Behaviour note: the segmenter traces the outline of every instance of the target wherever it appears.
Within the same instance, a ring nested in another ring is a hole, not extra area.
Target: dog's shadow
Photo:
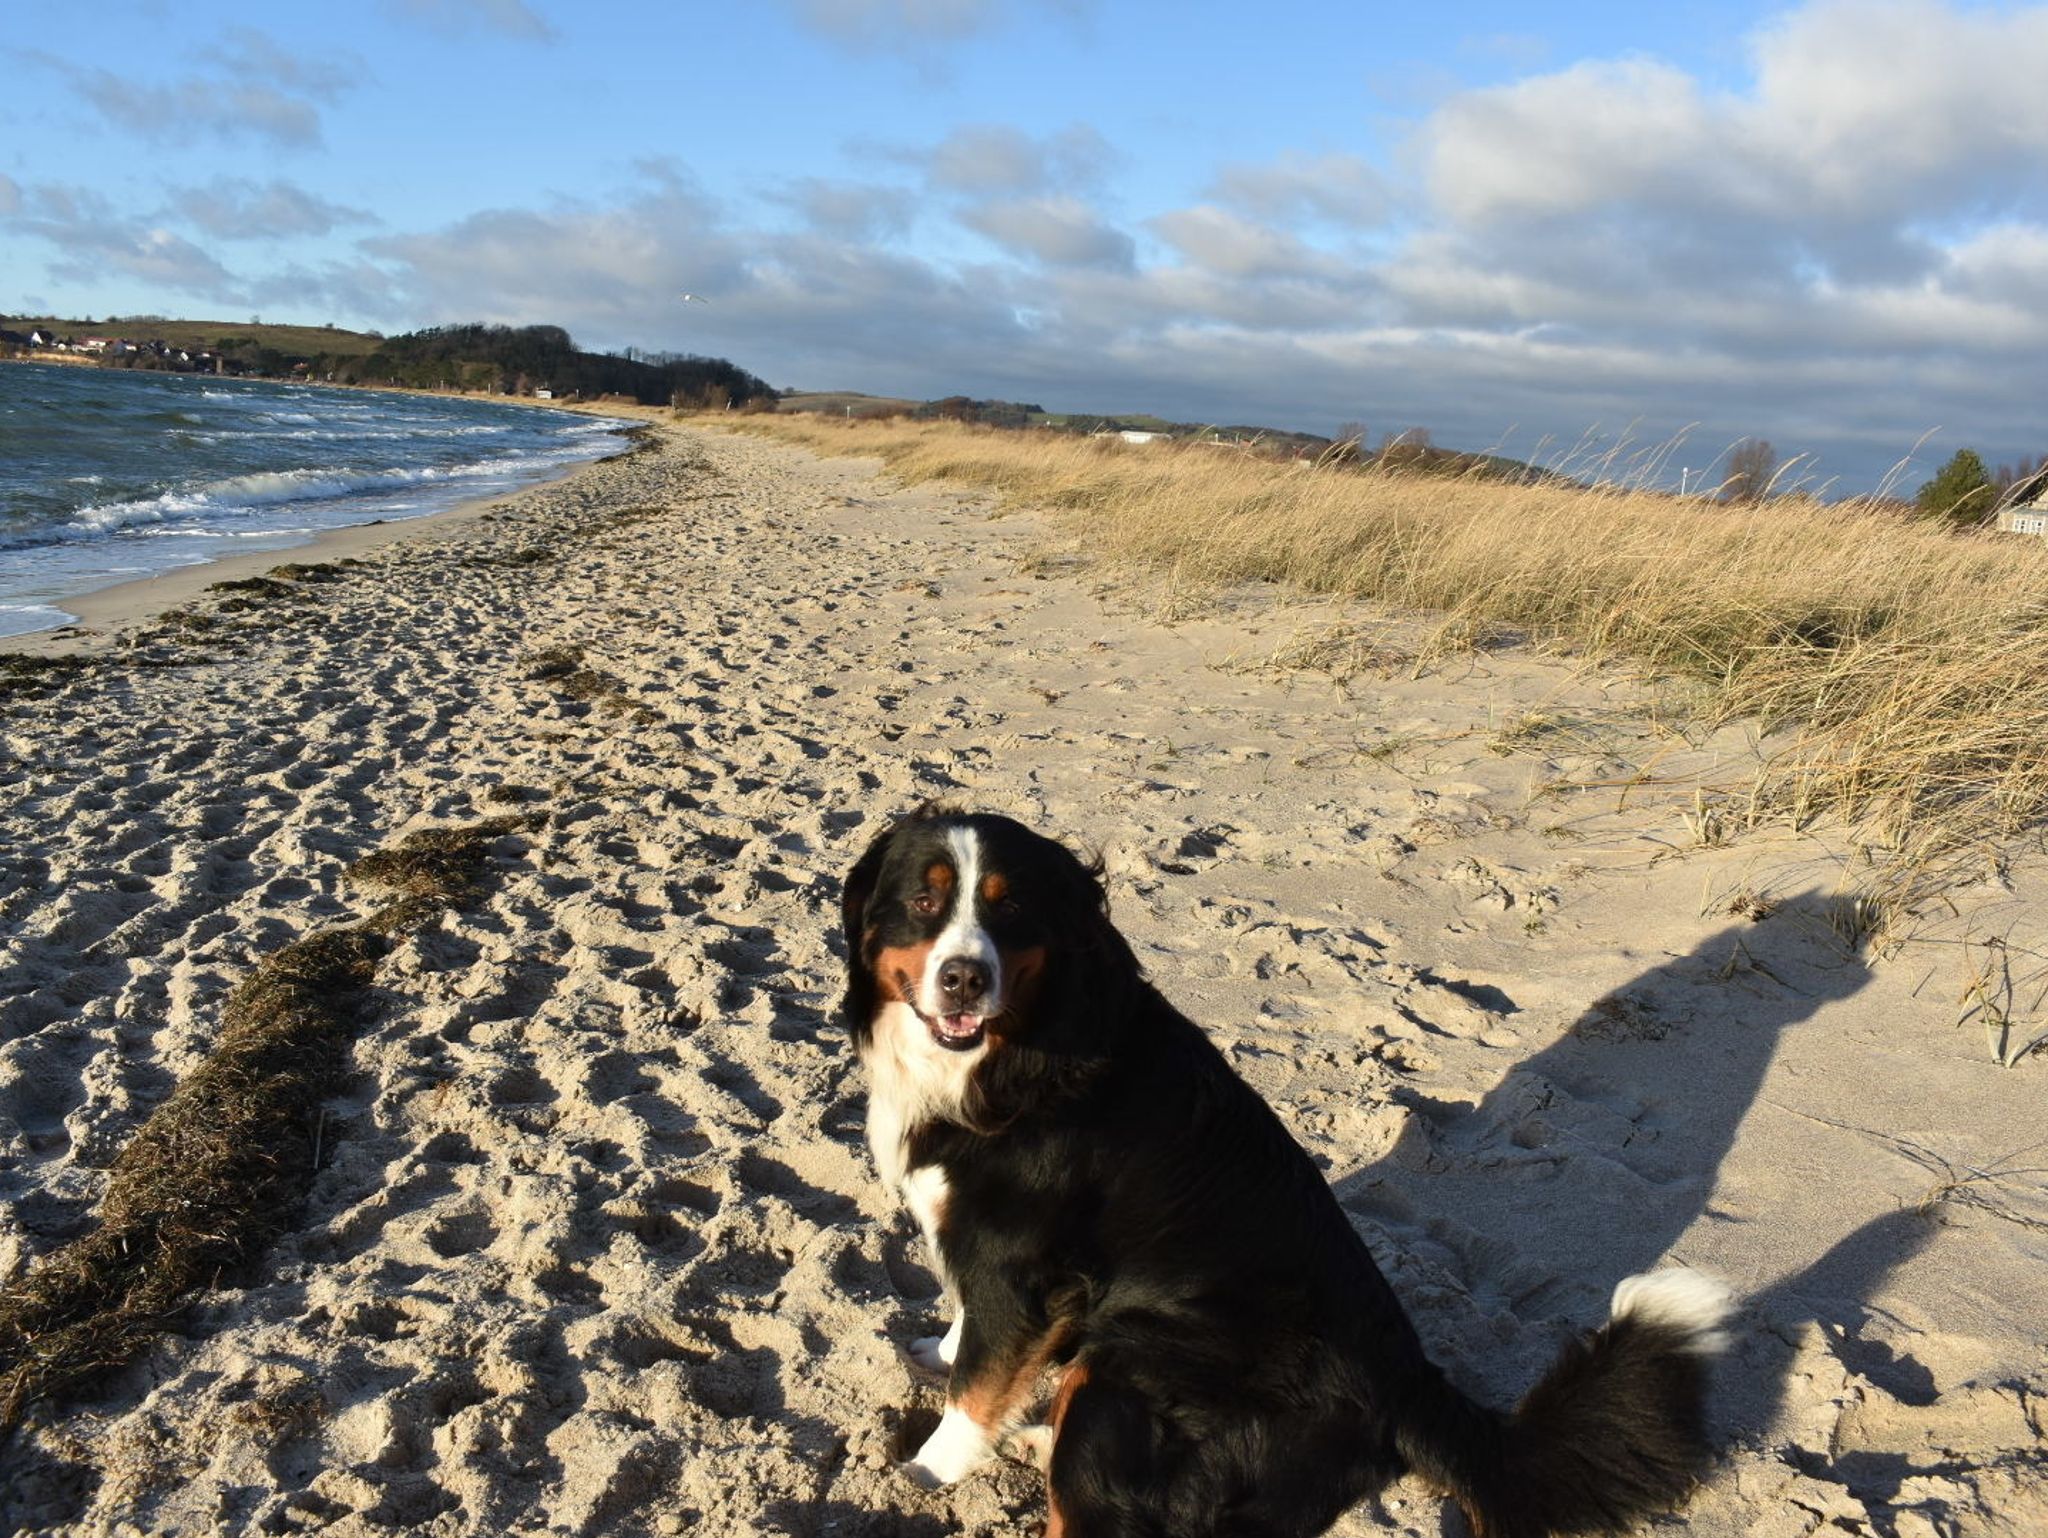
[[[1510,1069],[1477,1104],[1446,1103],[1412,1091],[1399,1096],[1412,1112],[1393,1150],[1369,1167],[1338,1179],[1335,1187],[1439,1362],[1472,1393],[1503,1407],[1539,1376],[1567,1336],[1605,1318],[1608,1296],[1619,1279],[1690,1255],[1695,1224],[1743,1221],[1713,1202],[1720,1170],[1755,1102],[1785,1030],[1860,989],[1871,976],[1865,961],[1840,939],[1851,917],[1837,901],[1813,895],[1787,902],[1765,920],[1724,929],[1590,1004],[1555,1042]],[[1933,1220],[1903,1211],[1877,1217],[1817,1256],[1788,1235],[1786,1277],[1742,1304],[1737,1351],[1716,1392],[1715,1418],[1725,1436],[1757,1437],[1776,1419],[1797,1339],[1810,1321],[1849,1341],[1864,1306],[1891,1270],[1917,1254],[1935,1230]],[[1870,1345],[1853,1365],[1904,1398],[1927,1390],[1925,1370]]]

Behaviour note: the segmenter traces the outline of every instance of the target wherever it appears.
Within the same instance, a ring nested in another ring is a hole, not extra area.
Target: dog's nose
[[[948,1013],[958,1013],[972,1008],[987,994],[991,981],[988,967],[977,959],[957,956],[942,963],[937,976],[937,984]]]

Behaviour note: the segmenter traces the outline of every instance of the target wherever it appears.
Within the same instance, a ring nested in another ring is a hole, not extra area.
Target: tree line
[[[1974,449],[1960,448],[1917,491],[1910,505],[1921,514],[1968,528],[1988,521],[2001,509],[2048,496],[2048,453],[1991,469]],[[1737,444],[1729,456],[1727,473],[1717,490],[1722,501],[1738,504],[1755,504],[1781,493],[1776,483],[1792,463],[1781,460],[1768,440],[1752,437]]]
[[[427,388],[482,389],[527,395],[543,388],[559,396],[625,396],[645,405],[736,406],[758,399],[774,399],[777,392],[755,376],[724,359],[691,355],[599,354],[578,350],[566,329],[547,325],[519,327],[473,324],[430,328],[387,339],[372,352],[337,369],[335,377],[353,383],[388,383]]]

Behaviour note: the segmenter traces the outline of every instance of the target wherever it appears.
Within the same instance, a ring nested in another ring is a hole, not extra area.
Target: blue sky
[[[1814,475],[1863,488],[1934,428],[1915,473],[1965,442],[1997,460],[2048,449],[2048,7],[1939,0],[1812,0],[1803,4],[1366,4],[1172,5],[1084,0],[760,0],[744,6],[587,0],[364,0],[318,7],[204,0],[78,5],[15,0],[0,113],[0,311],[247,317],[397,329],[468,319],[565,324],[583,345],[715,351],[783,386],[1026,398],[1056,410],[1142,410],[1211,421],[1432,430],[1440,443],[1534,454],[1543,439],[1690,434],[1676,460],[1702,463],[1750,432],[1815,456]]]

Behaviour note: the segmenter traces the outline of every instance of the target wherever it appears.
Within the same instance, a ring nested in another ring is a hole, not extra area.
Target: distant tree
[[[2030,458],[2023,455],[2016,465],[2001,465],[1992,477],[1994,507],[2032,503],[2048,495],[2048,453]]]
[[[1365,456],[1368,437],[1367,424],[1357,421],[1348,421],[1338,425],[1331,441],[1315,455],[1318,465],[1355,465]]]
[[[1918,492],[1916,500],[1922,513],[1968,527],[1981,522],[1995,507],[1994,489],[1991,478],[1980,456],[1973,450],[1965,448],[1959,450]]]
[[[1397,432],[1391,432],[1386,435],[1378,452],[1378,461],[1385,466],[1426,467],[1433,457],[1433,445],[1430,430],[1420,427],[1410,427]]]
[[[1736,445],[1729,455],[1728,471],[1721,488],[1723,499],[1732,504],[1756,504],[1769,495],[1779,464],[1774,448],[1767,439],[1749,438]]]

